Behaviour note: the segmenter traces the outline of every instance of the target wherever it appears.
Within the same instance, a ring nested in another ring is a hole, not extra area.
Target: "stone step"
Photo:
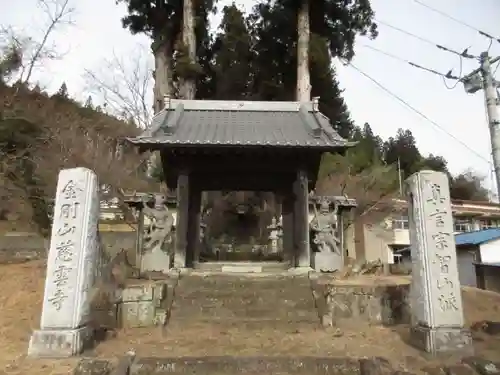
[[[202,277],[189,275],[182,277],[175,292],[175,299],[172,310],[172,317],[199,319],[210,317],[217,318],[256,317],[276,319],[301,319],[308,317],[316,322],[317,316],[312,291],[307,277],[265,278],[243,278],[236,276],[218,276]]]
[[[280,271],[284,271],[290,268],[289,263],[279,262],[247,262],[241,261],[239,262],[196,262],[194,265],[195,270],[209,272],[232,273],[263,273]]]
[[[269,314],[270,317],[289,315],[302,315],[310,310],[316,308],[312,304],[306,307],[302,307],[298,308],[294,305],[283,305],[275,304],[271,305],[251,306],[246,307],[236,304],[227,304],[223,305],[219,304],[215,304],[209,305],[196,303],[191,305],[183,304],[174,304],[173,309],[174,314],[178,310],[183,310],[188,309],[193,310],[182,316],[201,316],[210,315],[225,316],[229,315],[234,316],[256,316]]]
[[[173,309],[182,308],[197,309],[197,308],[209,310],[216,308],[227,309],[231,309],[236,311],[247,310],[249,311],[254,310],[290,309],[307,310],[315,307],[314,301],[308,296],[300,296],[297,298],[307,298],[307,300],[300,300],[296,301],[292,299],[287,299],[280,296],[268,296],[277,300],[273,302],[269,299],[240,298],[236,297],[220,297],[215,295],[211,298],[201,297],[192,297],[196,299],[184,298],[182,299],[177,296],[173,304]]]
[[[254,321],[260,320],[264,324],[276,325],[278,321],[282,322],[280,326],[293,325],[306,323],[316,326],[319,321],[310,283],[307,276],[293,276],[253,277],[238,275],[214,275],[208,276],[187,274],[180,277],[179,282],[175,290],[175,296],[168,325],[176,326],[203,323],[208,321],[223,327],[225,321],[230,325],[239,320],[243,324],[249,320]]]
[[[283,375],[287,374],[308,375],[346,374],[353,375],[362,375],[360,361],[352,358],[327,358],[305,357],[197,357],[191,358],[137,358],[130,368],[130,375],[176,375],[187,374],[214,375],[233,375],[237,374],[260,375]]]
[[[200,314],[186,314],[182,315],[175,310],[172,315],[172,320],[171,324],[177,320],[184,322],[186,325],[190,322],[216,321],[233,320],[233,321],[238,319],[242,321],[248,319],[266,321],[266,320],[273,321],[279,320],[285,322],[309,321],[314,323],[320,320],[317,314],[318,313],[305,311],[303,312],[291,312],[289,313],[285,312],[275,313],[267,311],[261,312],[243,312],[239,313],[229,312],[207,312]]]
[[[243,332],[248,336],[253,336],[256,334],[260,334],[265,331],[279,332],[279,335],[287,336],[288,335],[294,335],[298,333],[322,331],[323,329],[318,318],[312,322],[309,318],[298,319],[278,319],[260,318],[256,319],[244,318],[231,318],[217,319],[201,318],[196,320],[196,327],[213,331],[225,332],[234,331]],[[173,336],[181,335],[186,332],[185,327],[188,325],[193,326],[193,320],[183,319],[172,319],[172,321],[165,329],[166,335]]]
[[[191,290],[188,288],[197,288],[192,290],[202,290],[206,291],[219,290],[235,290],[233,289],[263,291],[267,290],[276,291],[278,290],[284,292],[288,291],[292,293],[297,292],[293,288],[289,288],[294,286],[301,287],[305,287],[309,290],[312,286],[306,276],[298,276],[283,277],[279,276],[265,277],[254,276],[256,277],[233,275],[234,276],[224,275],[226,276],[218,275],[205,276],[191,275],[183,275],[179,281],[181,286],[185,286],[186,291]]]
[[[248,291],[243,292],[233,291],[219,291],[197,291],[182,293],[181,295],[182,290],[178,289],[176,296],[176,302],[181,302],[190,305],[202,303],[205,304],[211,304],[215,302],[219,302],[228,305],[234,303],[241,305],[247,305],[262,304],[267,305],[272,302],[281,304],[306,307],[313,304],[312,292],[306,293],[287,294],[275,292],[276,293],[256,292],[253,293]]]

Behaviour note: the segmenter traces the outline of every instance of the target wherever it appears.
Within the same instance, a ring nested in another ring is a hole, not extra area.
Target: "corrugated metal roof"
[[[500,228],[491,228],[477,231],[461,233],[455,235],[455,240],[456,246],[478,245],[495,239],[500,238]],[[411,250],[410,246],[394,251],[396,253],[401,253],[406,252]]]
[[[455,235],[455,241],[457,246],[473,245],[477,245],[496,239],[500,238],[500,228],[492,228],[471,232],[462,233]]]
[[[182,146],[209,145],[222,145],[298,147],[327,148],[346,148],[356,144],[348,142],[336,133],[325,116],[318,112],[310,105],[292,102],[288,103],[270,102],[185,101],[177,100],[170,108],[159,113],[155,116],[149,129],[141,136],[129,139],[133,144],[152,145],[156,144]]]

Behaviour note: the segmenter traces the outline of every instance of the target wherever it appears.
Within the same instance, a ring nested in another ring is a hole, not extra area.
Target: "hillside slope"
[[[68,98],[57,95],[50,97],[43,93],[29,90],[21,86],[11,87],[0,84],[0,162],[0,196],[8,198],[0,200],[0,219],[7,217],[16,221],[27,222],[33,220],[37,223],[44,214],[41,202],[53,198],[58,173],[62,168],[86,167],[95,171],[101,183],[109,185],[114,193],[120,189],[151,189],[151,182],[145,181],[144,173],[145,167],[144,162],[146,155],[139,155],[137,150],[124,141],[125,137],[136,136],[141,130],[131,124],[122,121],[91,108],[86,108]]]

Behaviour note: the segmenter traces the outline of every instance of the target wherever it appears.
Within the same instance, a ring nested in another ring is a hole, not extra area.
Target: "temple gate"
[[[254,191],[273,192],[282,202],[283,260],[291,267],[311,268],[311,258],[308,197],[315,184],[322,155],[326,152],[341,153],[355,144],[345,140],[334,131],[326,117],[317,110],[317,102],[267,102],[179,100],[167,100],[165,108],[154,117],[151,126],[140,136],[128,140],[142,150],[160,151],[164,174],[168,188],[177,190],[177,214],[173,263],[176,268],[192,268],[199,259],[201,199],[202,191]]]

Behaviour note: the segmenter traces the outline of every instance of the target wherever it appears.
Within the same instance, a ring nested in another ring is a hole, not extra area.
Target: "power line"
[[[382,54],[392,58],[410,65],[411,66],[439,76],[445,79],[451,79],[455,80],[460,81],[460,77],[452,75],[451,70],[448,73],[444,74],[433,69],[425,67],[407,60],[400,57],[366,44],[361,44],[361,46],[365,47],[374,51]]]
[[[478,59],[478,57],[468,53],[468,48],[463,51],[464,52],[459,52],[439,44],[433,42],[429,40],[410,32],[382,21],[376,19],[375,21],[380,24],[412,37],[423,42],[431,45],[439,49],[456,55],[464,58],[473,59]]]
[[[496,67],[492,74],[494,76],[499,68],[500,66],[500,62],[498,62]]]
[[[500,43],[500,38],[497,38],[471,25],[463,21],[452,16],[447,13],[432,7],[418,0],[412,0],[416,3],[420,5],[453,21],[461,25],[477,32],[481,35],[490,39],[490,40],[494,40]]]
[[[381,89],[402,104],[417,114],[438,129],[460,144],[474,154],[491,165],[490,161],[470,147],[465,143],[455,136],[449,132],[436,122],[431,119],[399,96],[388,89],[382,84],[357,67],[353,63],[348,63],[351,67],[367,78],[371,81]]]

